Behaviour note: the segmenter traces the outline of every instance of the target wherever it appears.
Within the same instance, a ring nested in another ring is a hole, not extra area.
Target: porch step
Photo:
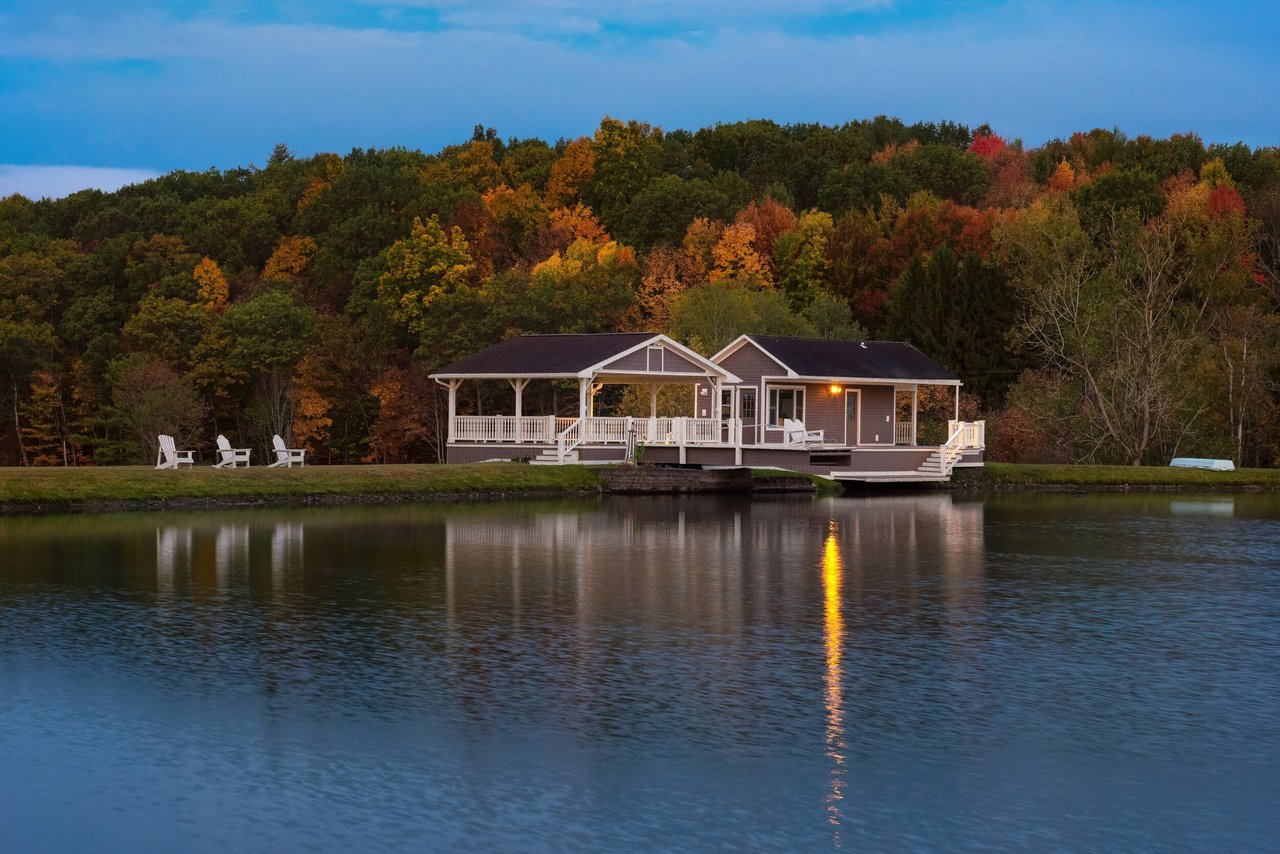
[[[942,454],[940,450],[935,450],[929,456],[916,470],[919,474],[934,477],[943,477],[943,467]]]
[[[556,451],[551,450],[541,452],[530,460],[530,465],[558,465],[562,463],[557,457]],[[563,463],[575,463],[579,461],[579,456],[576,449],[566,453]]]
[[[896,483],[948,483],[950,478],[939,474],[931,474],[917,470],[915,471],[880,471],[876,472],[858,471],[833,471],[827,476],[834,480],[846,482],[875,483],[891,484]]]

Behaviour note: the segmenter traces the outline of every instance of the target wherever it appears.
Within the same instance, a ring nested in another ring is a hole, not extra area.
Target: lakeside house
[[[519,335],[444,367],[431,376],[449,391],[447,462],[526,458],[546,464],[621,461],[633,458],[640,447],[646,462],[661,464],[770,467],[818,474],[844,481],[881,482],[946,481],[956,466],[982,465],[985,445],[985,423],[959,421],[959,378],[911,345],[897,342],[847,341],[744,334],[709,359],[664,335],[647,333]],[[955,417],[948,422],[945,440],[935,445],[919,445],[919,392],[923,386],[943,386],[954,393]],[[465,381],[505,380],[515,392],[511,414],[459,415],[457,391]],[[576,381],[579,401],[576,414],[528,414],[523,409],[524,390],[534,381]],[[596,415],[595,398],[605,385],[647,386],[650,403],[650,417]],[[658,417],[658,389],[672,385],[689,386],[691,403],[688,416]]]

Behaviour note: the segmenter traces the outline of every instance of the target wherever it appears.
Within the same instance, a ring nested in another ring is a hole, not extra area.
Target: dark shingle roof
[[[807,377],[956,381],[958,377],[932,360],[910,344],[899,342],[856,341],[800,338],[760,335],[748,335],[750,339],[799,375]]]
[[[604,333],[600,334],[558,334],[517,336],[506,340],[436,371],[435,375],[481,375],[490,374],[517,377],[533,374],[540,375],[573,376],[584,369],[613,357],[654,337],[654,333]]]

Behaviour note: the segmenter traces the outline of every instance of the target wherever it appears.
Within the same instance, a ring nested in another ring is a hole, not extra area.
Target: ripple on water
[[[1264,849],[1280,834],[1272,804],[1280,792],[1280,572],[1280,510],[1245,500],[1193,517],[1167,500],[966,502],[928,495],[897,499],[752,503],[700,500],[171,515],[0,522],[0,630],[0,821],[22,848],[149,850],[295,850],[803,848]]]

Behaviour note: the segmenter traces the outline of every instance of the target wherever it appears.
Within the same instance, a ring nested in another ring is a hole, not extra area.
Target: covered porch
[[[641,333],[593,335],[552,335],[515,337],[440,370],[431,376],[448,390],[447,458],[452,463],[497,458],[524,458],[549,463],[630,459],[638,445],[710,445],[732,442],[736,437],[715,414],[708,400],[718,400],[722,387],[737,380],[732,374],[666,336]],[[464,381],[504,381],[512,388],[514,404],[510,413],[473,415],[458,413],[458,393]],[[523,395],[531,382],[539,380],[577,383],[577,413],[525,414]],[[649,417],[597,414],[597,395],[608,385],[637,386],[649,390]],[[691,416],[658,416],[659,390],[670,385],[688,386]]]

